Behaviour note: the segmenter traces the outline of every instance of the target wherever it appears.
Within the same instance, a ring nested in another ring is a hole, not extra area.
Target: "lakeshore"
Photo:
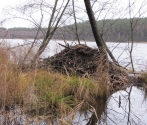
[[[19,109],[18,113],[23,112],[20,118],[30,119],[31,122],[30,117],[39,117],[37,120],[38,123],[42,121],[44,125],[49,124],[53,120],[62,124],[66,122],[72,122],[76,121],[77,117],[81,117],[76,115],[82,111],[91,111],[96,110],[99,119],[104,118],[102,114],[107,110],[110,112],[110,110],[105,108],[110,98],[114,95],[109,94],[109,86],[103,84],[104,80],[100,81],[89,78],[86,78],[74,76],[69,77],[69,76],[58,73],[53,72],[48,68],[44,68],[49,71],[34,69],[36,70],[29,70],[24,72],[17,70],[17,65],[13,66],[10,62],[9,54],[7,50],[10,50],[5,48],[1,53],[1,68],[1,79],[4,80],[0,82],[0,86],[1,92],[0,90],[1,98],[1,103],[4,108],[8,113],[7,117],[2,117],[6,115],[3,111],[1,118],[5,119],[5,120],[9,117],[9,113]],[[64,41],[51,41],[50,44],[51,46],[48,47],[45,54],[47,57],[51,57],[60,52],[65,48],[59,45],[58,42],[64,44]],[[108,43],[109,47],[117,54],[122,53],[120,50],[124,51],[126,47],[126,44],[121,44],[121,46],[117,46],[119,50],[115,51],[112,48],[116,47],[117,43]],[[21,52],[23,52],[21,48],[20,50],[16,47],[14,51],[10,51],[13,52],[13,57],[17,64],[20,58],[22,58]],[[128,93],[124,93],[117,96],[117,100],[116,106],[123,107],[120,113],[124,109],[122,98]],[[12,44],[10,45],[16,46],[20,45],[26,43],[31,41],[25,41],[15,40],[11,41],[7,40]],[[137,87],[137,89],[133,87],[132,93],[135,91],[139,91],[138,96],[142,99],[145,97],[140,94],[141,93]],[[92,49],[97,44],[92,44],[95,42],[87,42],[87,45],[91,46]],[[129,88],[124,88],[123,87],[124,91],[131,92],[131,87]],[[12,121],[17,121],[22,123],[22,121],[15,118],[19,116],[18,114]],[[147,48],[143,45],[144,46],[136,47],[142,50]],[[94,115],[89,112],[90,117],[87,118],[89,119]],[[134,101],[135,96],[130,96]],[[119,90],[119,87],[118,92],[122,93],[123,90]],[[5,62],[6,69],[2,64]],[[141,123],[146,122],[143,118]],[[139,110],[146,110],[146,106],[144,108]],[[97,106],[103,106],[99,109]],[[126,58],[127,53],[123,56]],[[132,113],[133,119],[135,114]],[[29,121],[25,120],[24,124]],[[121,120],[121,116],[117,119]],[[26,115],[31,115],[27,118]],[[117,92],[113,90],[114,94]],[[41,121],[38,119],[42,117]],[[76,43],[71,44],[74,46]],[[127,97],[128,98],[130,94],[128,94]],[[112,117],[111,115],[111,119],[115,119]],[[50,119],[44,119],[45,117]],[[106,121],[109,123],[112,121]],[[110,109],[114,110],[112,107]],[[12,118],[15,114],[11,116]],[[67,121],[70,119],[72,121]],[[33,120],[32,122],[36,124]],[[135,52],[138,53],[138,50]],[[88,51],[84,51],[87,53]],[[124,60],[123,58],[120,60]],[[141,100],[137,100],[140,102]],[[6,122],[10,122],[9,120]],[[70,41],[67,42],[70,43]]]

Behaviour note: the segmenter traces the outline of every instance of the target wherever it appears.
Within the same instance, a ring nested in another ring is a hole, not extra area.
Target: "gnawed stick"
[[[69,74],[65,66],[66,65],[63,66],[65,70],[67,76],[69,77]]]
[[[59,45],[68,49],[72,49],[68,46],[62,45],[63,44],[58,43]]]

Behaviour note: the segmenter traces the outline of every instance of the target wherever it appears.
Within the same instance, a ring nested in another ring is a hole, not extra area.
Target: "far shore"
[[[0,38],[0,40],[34,40],[34,39],[27,38],[25,39],[18,38],[10,39],[9,38],[7,39]],[[110,42],[115,43],[132,43],[131,41],[125,41],[127,42],[123,41],[121,42],[111,41],[107,41],[105,42],[112,43]],[[133,41],[133,43],[137,43],[142,44],[147,44],[147,41]],[[53,41],[63,41],[65,40],[59,39],[50,39]],[[94,42],[96,41],[84,40],[86,41],[82,40],[79,42]],[[75,40],[66,40],[66,42],[78,42]],[[44,39],[40,39],[38,40],[42,40]],[[1,42],[2,41],[0,41],[0,42]]]

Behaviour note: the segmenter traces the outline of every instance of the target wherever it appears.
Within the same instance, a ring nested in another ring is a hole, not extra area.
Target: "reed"
[[[17,67],[20,65],[20,61],[16,53],[20,53],[17,51],[11,53],[9,47],[5,46],[0,46],[0,80],[1,78],[0,85],[0,108],[5,107],[9,107],[13,105],[19,105],[23,108],[25,112],[33,116],[48,116],[51,118],[59,118],[61,123],[69,121],[66,118],[70,117],[71,121],[75,115],[80,109],[85,108],[85,109],[91,105],[93,105],[98,98],[102,98],[107,96],[108,92],[108,86],[102,82],[104,80],[97,80],[75,76],[70,77],[62,74],[49,71],[41,70],[37,69],[29,70],[23,72]]]
[[[11,69],[10,69],[5,73],[3,73],[2,78],[5,74],[5,78],[0,83],[0,87],[2,91],[0,91],[1,102],[1,106],[11,105],[15,103],[16,104],[22,104],[27,107],[29,107],[33,109],[37,106],[37,110],[43,107],[47,107],[56,108],[55,110],[59,112],[63,112],[67,113],[69,111],[80,102],[84,100],[84,101],[91,102],[92,104],[92,100],[94,100],[98,97],[102,97],[107,94],[106,93],[106,87],[105,87],[101,84],[99,84],[95,81],[89,80],[91,79],[77,77],[73,76],[74,77],[68,77],[61,74],[55,73],[51,73],[46,71],[36,70],[23,73],[24,72],[16,72]]]
[[[141,77],[147,86],[147,71],[143,73],[142,72]]]

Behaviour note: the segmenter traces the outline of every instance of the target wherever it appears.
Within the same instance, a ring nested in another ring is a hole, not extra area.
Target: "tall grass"
[[[104,85],[102,82],[86,78],[83,78],[75,76],[70,77],[57,73],[36,69],[23,72],[17,68],[19,64],[17,59],[19,59],[18,57],[14,56],[12,57],[11,51],[10,51],[9,47],[5,46],[0,46],[0,82],[0,108],[4,107],[8,107],[14,104],[21,105],[24,109],[27,112],[34,116],[38,115],[42,115],[46,116],[50,115],[57,118],[57,117],[61,119],[61,123],[62,121],[66,117],[72,114],[73,118],[77,111],[84,107],[88,108],[87,104],[91,105],[95,102],[97,98],[101,97],[101,98],[106,96],[108,88],[105,83]],[[13,55],[16,55],[14,52],[13,50]],[[16,53],[18,53],[17,50]]]
[[[101,85],[96,82],[89,79],[72,76],[74,77],[70,77],[66,76],[56,73],[50,73],[46,71],[36,70],[36,74],[34,73],[31,74],[35,75],[30,77],[34,78],[34,82],[32,79],[34,86],[34,94],[35,94],[37,98],[37,102],[29,102],[33,104],[35,107],[37,104],[38,108],[48,107],[47,106],[55,110],[57,110],[58,114],[60,111],[61,113],[65,112],[66,113],[70,111],[71,109],[82,101],[88,102],[92,104],[94,100],[98,97],[102,97],[106,96],[107,91],[107,87],[102,84]],[[26,80],[28,76],[26,74]]]
[[[142,72],[141,77],[147,86],[147,71],[143,73]]]
[[[0,49],[0,81],[0,106],[3,107],[7,105],[12,105],[14,103],[22,103],[23,101],[24,91],[26,91],[26,89],[29,83],[24,77],[24,73],[21,72],[17,70],[17,64],[11,60],[12,56],[11,57],[11,52],[8,46],[1,44]]]

